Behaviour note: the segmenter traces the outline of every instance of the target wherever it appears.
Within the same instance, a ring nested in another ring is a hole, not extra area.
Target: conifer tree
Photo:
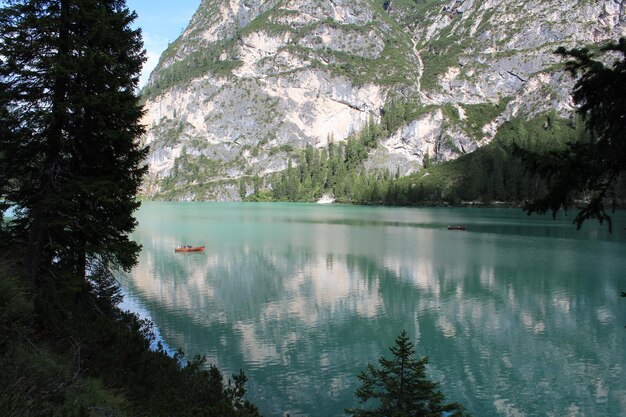
[[[426,378],[426,366],[428,362],[428,358],[415,359],[415,348],[405,330],[395,339],[395,345],[389,349],[393,355],[391,359],[380,357],[379,361],[380,367],[376,367],[371,364],[358,375],[361,385],[356,392],[359,402],[364,405],[372,400],[375,408],[362,408],[346,409],[347,414],[357,417],[427,417],[464,416],[463,408],[457,403],[444,404],[444,397],[438,388],[438,384],[430,381]]]
[[[7,3],[0,11],[0,87],[3,91],[2,112],[7,118],[18,122],[0,136],[0,147],[6,155],[2,177],[12,177],[11,187],[3,187],[1,198],[20,207],[14,228],[26,248],[25,265],[32,284],[40,287],[51,285],[76,296],[86,285],[86,271],[98,266],[129,268],[134,264],[139,247],[127,237],[136,224],[132,214],[139,204],[134,198],[145,169],[140,166],[145,153],[136,142],[143,129],[139,121],[142,115],[136,94],[139,73],[145,57],[140,32],[129,27],[137,15],[128,10],[124,0],[16,0]]]
[[[582,194],[588,199],[573,220],[579,228],[586,219],[595,219],[601,222],[608,221],[610,226],[610,217],[607,212],[606,201],[616,203],[615,187],[626,168],[626,38],[622,38],[616,43],[608,43],[597,54],[586,48],[568,50],[560,47],[556,53],[572,59],[566,64],[568,70],[574,75],[581,75],[574,87],[573,98],[578,107],[578,113],[585,122],[589,139],[570,144],[566,149],[542,154],[525,152],[524,156],[531,169],[549,180],[550,185],[546,195],[525,206],[528,212],[544,213],[548,211],[555,213],[562,208],[567,209],[575,204],[575,200]],[[618,55],[620,59],[611,62],[610,54]]]

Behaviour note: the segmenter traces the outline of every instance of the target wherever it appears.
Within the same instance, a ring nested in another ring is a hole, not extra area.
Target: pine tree
[[[145,170],[140,165],[146,153],[137,145],[137,139],[144,131],[139,121],[143,114],[136,95],[139,74],[144,58],[140,31],[129,28],[136,16],[128,10],[123,0],[20,0],[11,2],[0,11],[0,81],[3,91],[2,110],[10,120],[20,121],[0,137],[0,146],[7,155],[3,176],[11,173],[12,186],[3,190],[1,198],[22,208],[14,225],[16,232],[24,238],[26,268],[32,284],[41,287],[49,285],[71,294],[79,294],[85,286],[87,271],[99,266],[128,269],[135,263],[139,246],[128,238],[136,223],[132,215],[139,205],[135,196]]]
[[[356,392],[359,402],[364,405],[371,400],[376,407],[368,409],[363,408],[347,409],[348,414],[358,417],[427,417],[464,416],[463,408],[457,403],[444,404],[444,395],[438,390],[438,384],[430,381],[426,378],[426,366],[428,362],[428,358],[415,359],[415,348],[405,330],[395,339],[395,345],[389,349],[393,355],[391,359],[379,358],[379,369],[369,363],[367,369],[358,375],[361,385]]]
[[[293,166],[293,162],[290,158],[288,162],[288,167],[286,171],[286,177],[285,181],[286,187],[286,196],[288,200],[293,202],[298,201],[299,195],[300,182],[300,178],[299,174]]]

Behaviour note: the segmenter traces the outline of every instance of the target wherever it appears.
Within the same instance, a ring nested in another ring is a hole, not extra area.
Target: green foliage
[[[91,265],[100,264],[126,269],[133,266],[139,247],[127,238],[135,224],[132,213],[139,206],[134,197],[145,169],[139,166],[147,152],[137,145],[136,138],[144,132],[139,120],[143,114],[134,92],[144,56],[140,32],[129,28],[135,17],[122,2],[88,0],[48,1],[23,0],[10,3],[0,11],[0,32],[3,41],[0,45],[0,78],[2,85],[2,113],[9,121],[9,131],[0,137],[0,146],[6,154],[2,177],[13,177],[12,186],[3,189],[0,199],[23,208],[11,224],[14,232],[22,240],[15,243],[26,247],[25,265],[37,290],[56,288],[67,295],[80,292],[86,269]]]
[[[393,133],[399,128],[421,117],[422,116],[439,108],[449,117],[458,120],[458,115],[453,108],[450,112],[451,106],[444,105],[442,108],[434,105],[424,105],[416,100],[396,99],[398,98],[387,101],[382,111],[380,127],[383,131],[383,137]]]
[[[424,65],[424,69],[421,80],[421,87],[425,90],[432,90],[437,88],[438,82],[438,78],[446,73],[450,67],[459,66],[459,57],[469,46],[469,40],[465,38],[459,38],[452,33],[454,25],[450,25],[442,30],[435,39],[429,42],[425,47],[422,53],[422,58]]]
[[[184,59],[172,62],[167,67],[162,67],[157,71],[154,80],[142,90],[142,96],[144,100],[157,95],[161,92],[171,87],[183,84],[206,73],[210,73],[216,76],[227,77],[237,68],[241,65],[241,61],[234,59],[221,59],[221,55],[234,47],[234,40],[216,42],[209,47],[199,48],[187,55]]]
[[[0,345],[0,415],[8,417],[41,416],[78,416],[87,415],[89,408],[97,406],[110,411],[120,411],[124,410],[124,401],[119,395],[105,388],[100,380],[89,377],[80,372],[80,367],[85,365],[77,359],[80,354],[80,348],[75,339],[65,340],[58,338],[43,338],[35,325],[41,320],[35,313],[35,304],[28,294],[18,266],[15,250],[3,247],[0,252]]]
[[[561,119],[554,113],[543,114],[528,121],[516,119],[501,126],[492,143],[454,161],[433,165],[434,155],[424,155],[423,165],[426,170],[401,179],[398,170],[394,173],[386,171],[365,172],[363,162],[381,139],[434,108],[410,101],[397,99],[388,101],[383,110],[380,125],[370,121],[364,129],[352,135],[343,143],[330,142],[326,149],[314,149],[310,146],[296,156],[288,169],[272,177],[272,201],[315,201],[325,194],[332,194],[338,202],[364,204],[410,205],[457,204],[467,202],[521,204],[525,201],[544,195],[548,184],[536,175],[526,170],[520,157],[513,151],[517,148],[522,148],[542,153],[564,148],[566,143],[582,136],[581,127],[572,121]],[[465,105],[465,114],[470,128],[476,131],[502,111],[506,104],[505,100],[496,105]],[[449,119],[460,121],[457,109],[445,105],[442,109]],[[246,198],[247,202],[260,199],[258,191]],[[270,193],[266,190],[263,195],[264,202]]]
[[[463,201],[488,203],[493,202],[507,202],[511,204],[519,204],[525,201],[544,194],[547,184],[536,175],[526,170],[521,158],[515,152],[516,148],[528,149],[541,153],[564,148],[566,144],[582,134],[581,128],[571,121],[560,119],[553,114],[547,114],[528,121],[514,120],[501,126],[493,142],[475,151],[456,160],[432,166],[426,172],[399,179],[397,186],[402,193],[408,195],[409,203],[421,204],[438,203],[458,204]]]
[[[27,336],[21,332],[32,319],[34,312],[33,306],[27,296],[26,289],[22,286],[16,274],[12,272],[17,269],[14,261],[2,259],[0,262],[0,290],[0,352],[6,349],[10,342],[25,336]]]
[[[369,58],[344,52],[325,49],[319,52],[325,61],[335,62],[328,67],[333,75],[348,77],[356,86],[371,83],[382,85],[393,85],[409,83],[414,72],[413,63],[408,59],[411,46],[408,40],[399,36],[395,37],[389,36],[384,39],[385,43],[383,50],[377,58]]]
[[[356,417],[427,417],[464,416],[463,408],[457,403],[444,403],[444,396],[438,389],[439,384],[431,382],[426,376],[427,356],[420,359],[415,358],[415,348],[405,330],[395,339],[395,345],[390,348],[392,356],[389,360],[383,356],[379,358],[379,368],[369,363],[367,368],[358,375],[361,385],[356,392],[359,402],[364,408],[357,408],[345,410],[349,414]]]
[[[578,113],[584,120],[588,136],[587,140],[573,143],[565,148],[544,154],[529,152],[519,152],[524,155],[527,166],[550,182],[548,193],[525,206],[528,212],[544,213],[550,211],[554,214],[562,208],[566,209],[576,204],[579,197],[583,196],[588,200],[580,207],[574,222],[579,229],[583,222],[589,219],[597,219],[600,223],[607,221],[611,230],[611,220],[605,204],[615,205],[617,200],[617,187],[626,166],[626,38],[622,38],[616,43],[610,43],[597,52],[593,52],[586,48],[569,50],[560,47],[557,53],[573,59],[567,63],[567,69],[575,75],[582,74],[575,85],[573,93],[574,100],[578,106]],[[617,54],[621,58],[607,66],[599,56]]]
[[[0,414],[7,417],[70,416],[112,415],[121,416],[149,415],[156,417],[184,416],[231,417],[259,416],[257,409],[244,399],[246,378],[242,371],[232,376],[232,383],[224,384],[224,378],[216,367],[206,364],[202,356],[187,361],[181,352],[171,357],[158,342],[155,350],[149,349],[155,342],[152,324],[115,307],[119,286],[111,275],[94,275],[88,282],[88,287],[81,303],[72,307],[72,315],[49,314],[49,310],[38,310],[32,296],[27,295],[25,280],[14,260],[16,255],[14,249],[2,248],[0,252],[0,295],[0,328],[2,332],[0,347]],[[38,295],[53,305],[52,310],[66,309],[54,295]]]
[[[293,145],[289,144],[285,144],[277,147],[271,148],[269,151],[269,155],[271,156],[276,154],[283,153],[289,154],[293,152],[295,150],[294,149]]]
[[[274,201],[315,201],[324,194],[333,194],[338,202],[364,204],[407,205],[458,204],[465,202],[478,202],[486,204],[501,202],[516,205],[545,194],[548,184],[537,175],[525,169],[523,162],[514,149],[522,148],[541,153],[562,149],[571,141],[582,136],[581,126],[570,120],[561,119],[552,113],[542,115],[528,121],[516,120],[506,123],[501,127],[492,143],[450,162],[433,164],[433,155],[424,155],[424,171],[405,177],[386,171],[364,172],[363,161],[382,137],[402,126],[406,119],[421,113],[411,102],[391,102],[386,106],[380,125],[373,123],[343,143],[330,142],[327,148],[318,150],[308,147],[297,159],[298,167],[292,166],[273,179],[271,196]],[[253,194],[246,199],[250,201],[256,198]],[[490,109],[486,109],[487,117],[491,117]],[[484,110],[477,107],[477,112]]]
[[[482,104],[464,105],[463,108],[465,112],[467,128],[468,128],[470,134],[475,138],[480,139],[483,137],[482,128],[487,124],[491,122],[504,111],[510,99],[505,99],[496,104]]]
[[[335,75],[345,76],[357,85],[374,82],[385,85],[396,84],[406,84],[413,71],[414,63],[410,62],[408,52],[412,46],[408,38],[398,31],[384,36],[384,47],[382,53],[377,58],[367,58],[355,53],[324,48],[313,51],[299,44],[300,40],[312,34],[322,26],[326,26],[341,30],[346,36],[355,35],[368,35],[371,31],[380,32],[379,28],[373,24],[358,25],[340,23],[330,18],[322,21],[295,27],[278,23],[280,17],[297,13],[292,10],[283,9],[280,3],[258,16],[230,37],[222,41],[206,44],[189,36],[178,39],[167,48],[154,72],[152,83],[142,90],[142,97],[146,99],[159,94],[165,89],[185,83],[203,74],[210,73],[218,76],[227,77],[242,64],[232,55],[239,40],[251,33],[263,32],[273,36],[289,32],[291,36],[291,42],[281,48],[279,52],[287,52],[298,57],[313,67],[318,66],[329,70]],[[194,51],[181,59],[176,59],[176,52],[182,49]],[[284,75],[295,70],[291,68],[282,70],[276,67],[276,71]]]
[[[200,184],[208,182],[212,179],[219,176],[224,168],[224,164],[221,161],[208,158],[205,154],[195,155],[191,155],[186,152],[185,147],[179,156],[175,158],[173,169],[169,176],[162,179],[160,184],[162,188],[163,193],[174,191],[177,187],[186,186],[192,184]]]
[[[274,196],[271,190],[260,190],[250,195],[248,195],[244,201],[249,202],[274,202]]]
[[[441,5],[448,2],[444,0],[374,0],[375,3],[385,10],[393,14],[393,16],[404,24],[410,24],[415,21],[423,19],[428,12],[438,11]]]
[[[381,126],[386,132],[391,133],[395,132],[399,128],[404,125],[407,120],[407,115],[410,107],[406,101],[394,100],[386,103],[383,109],[382,114]]]
[[[272,197],[274,201],[313,201],[320,198],[325,193],[333,194],[338,201],[349,202],[353,200],[355,191],[352,186],[362,168],[362,164],[368,155],[368,151],[376,147],[380,138],[384,133],[377,124],[370,120],[364,129],[348,138],[345,143],[336,144],[331,139],[327,148],[318,150],[309,145],[300,154],[296,155],[298,165],[294,167],[294,161],[290,159],[288,168],[276,176],[272,182]],[[260,198],[255,196],[257,192],[247,201]]]
[[[258,32],[265,32],[269,34],[280,34],[286,32],[292,32],[293,29],[289,26],[274,23],[274,19],[279,17],[286,16],[296,13],[295,11],[278,8],[270,9],[256,17],[254,20],[247,25],[238,33],[238,37],[242,37],[248,34]]]

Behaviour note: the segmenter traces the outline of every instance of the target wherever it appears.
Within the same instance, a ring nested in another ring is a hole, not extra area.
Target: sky
[[[141,28],[144,40],[144,47],[147,52],[146,56],[148,60],[144,65],[140,81],[140,88],[146,83],[150,73],[157,64],[160,56],[167,47],[168,43],[174,42],[186,27],[202,0],[127,0],[126,3],[128,8],[137,12],[138,16],[135,22],[135,26]]]

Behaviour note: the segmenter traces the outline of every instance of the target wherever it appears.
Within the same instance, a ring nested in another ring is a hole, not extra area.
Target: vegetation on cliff
[[[236,180],[243,178],[249,195],[254,177],[259,175],[269,189],[273,173],[287,168],[289,157],[296,168],[308,143],[318,149],[332,131],[335,144],[343,142],[371,115],[379,121],[383,105],[402,97],[407,113],[422,114],[422,120],[412,122],[409,116],[390,139],[366,163],[370,171],[389,168],[392,176],[416,171],[428,146],[430,162],[455,159],[491,140],[504,121],[530,120],[556,111],[559,118],[569,118],[573,111],[570,98],[574,79],[568,75],[565,66],[553,52],[557,46],[578,47],[615,36],[623,26],[620,9],[601,2],[492,1],[488,3],[444,0],[353,0],[319,1],[283,0],[234,2],[204,0],[184,32],[168,47],[143,94],[148,114],[145,141],[151,144],[150,171],[144,192],[148,198],[175,200],[238,200]]]
[[[387,125],[393,125],[396,117],[383,118],[381,126],[372,124],[343,144],[332,143],[326,148],[319,150],[309,147],[296,158],[297,165],[292,162],[288,169],[273,178],[271,191],[256,188],[256,192],[246,197],[247,201],[315,201],[324,194],[332,194],[338,202],[362,204],[415,205],[459,204],[463,202],[479,202],[487,204],[498,202],[520,205],[524,202],[545,195],[549,182],[525,168],[522,158],[515,151],[518,147],[542,154],[564,148],[571,141],[583,136],[581,125],[573,120],[560,119],[555,114],[546,114],[529,121],[516,120],[503,125],[492,143],[450,162],[435,164],[426,156],[423,171],[401,178],[398,172],[380,171],[367,172],[362,163],[370,150],[377,145],[377,138],[384,134]]]
[[[597,54],[618,52],[626,57],[626,41],[622,38],[616,43],[610,43],[594,53],[585,48],[567,51],[562,48],[557,52],[572,59],[566,66],[573,74],[582,74],[574,88],[573,96],[578,106],[578,117],[563,119],[554,112],[541,114],[530,120],[514,119],[503,124],[492,142],[476,151],[449,162],[432,165],[427,154],[424,159],[424,170],[406,177],[387,171],[367,172],[361,164],[381,138],[413,118],[416,110],[406,104],[393,104],[385,109],[380,126],[370,123],[359,133],[348,138],[345,144],[330,144],[328,148],[317,151],[308,147],[297,159],[297,168],[292,164],[272,181],[272,191],[259,191],[258,185],[249,200],[314,201],[324,194],[333,194],[339,202],[366,204],[414,205],[506,202],[515,205],[524,205],[527,211],[543,213],[578,206],[579,210],[574,221],[579,228],[586,219],[611,222],[606,205],[622,205],[626,191],[624,143],[623,91],[626,58],[607,65],[597,58]],[[469,126],[481,126],[498,108],[478,104],[464,109],[470,120]]]

